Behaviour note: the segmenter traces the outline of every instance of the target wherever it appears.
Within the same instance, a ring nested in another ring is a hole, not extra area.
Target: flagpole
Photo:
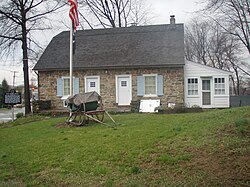
[[[73,94],[73,31],[74,33],[73,28],[73,23],[72,21],[70,32],[70,96],[74,95]]]
[[[73,94],[73,50],[74,52],[73,45],[73,39],[74,41],[73,35],[76,30],[76,28],[79,24],[78,16],[78,12],[77,8],[78,4],[77,0],[68,0],[69,4],[70,2],[70,7],[69,16],[71,20],[70,37],[70,70],[69,75],[70,73],[70,96],[74,95]],[[70,109],[70,114],[69,123],[72,119],[72,114],[73,114],[71,110]]]

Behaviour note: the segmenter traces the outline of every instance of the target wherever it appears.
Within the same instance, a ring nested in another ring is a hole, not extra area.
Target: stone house
[[[132,100],[148,99],[160,99],[162,104],[173,103],[183,104],[184,102],[184,48],[184,29],[183,24],[170,24],[166,25],[138,26],[133,26],[125,28],[119,28],[88,30],[76,31],[76,50],[73,61],[73,68],[74,84],[73,86],[74,94],[81,92],[96,91],[102,96],[105,108],[116,110],[126,110],[130,109],[130,104]],[[40,100],[52,100],[52,108],[59,109],[65,107],[64,102],[69,94],[69,32],[65,31],[54,37],[44,52],[34,68],[38,72],[39,78],[39,92]]]
[[[185,64],[184,55],[184,28],[183,24],[177,24],[172,20],[171,24],[143,26],[134,26],[123,28],[118,28],[87,30],[76,31],[76,50],[73,59],[73,86],[74,94],[92,91],[97,91],[102,97],[104,105],[106,109],[123,111],[131,109],[131,101],[149,100],[153,101],[157,100],[163,105],[177,104],[180,105],[185,105],[185,93],[184,89],[185,75],[184,68]],[[69,94],[69,32],[64,31],[53,38],[34,68],[38,72],[39,92],[40,100],[51,100],[52,108],[57,109],[63,109],[65,106],[65,101]]]

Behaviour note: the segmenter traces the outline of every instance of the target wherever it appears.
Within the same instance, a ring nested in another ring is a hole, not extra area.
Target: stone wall
[[[100,76],[100,94],[102,97],[105,108],[112,110],[116,110],[118,107],[116,101],[116,79],[115,75],[124,75],[129,74],[132,78],[132,100],[136,100],[143,99],[143,97],[137,97],[137,76],[145,74],[154,74],[163,75],[164,79],[164,95],[160,97],[156,97],[152,98],[147,97],[146,99],[160,99],[162,104],[166,104],[170,102],[182,105],[184,102],[184,68],[156,68],[140,69],[142,68],[134,69],[115,69],[93,70],[74,70],[73,73],[74,77],[80,78],[80,93],[84,93],[84,76]],[[39,86],[40,100],[51,100],[51,107],[54,109],[63,109],[63,103],[60,97],[57,96],[57,79],[63,77],[69,76],[69,71],[50,71],[46,72],[40,71],[39,74]],[[126,110],[129,108],[125,106]]]

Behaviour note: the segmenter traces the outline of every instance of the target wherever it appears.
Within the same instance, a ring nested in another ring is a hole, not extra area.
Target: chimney
[[[170,15],[170,24],[175,24],[175,15]]]

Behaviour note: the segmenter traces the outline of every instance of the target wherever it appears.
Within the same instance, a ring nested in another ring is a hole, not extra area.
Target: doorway
[[[207,105],[205,106],[210,105],[211,105],[211,79],[202,79],[202,105]]]
[[[130,105],[132,98],[131,80],[131,76],[129,75],[118,75],[120,76],[116,76],[116,100],[119,106],[120,105]]]

